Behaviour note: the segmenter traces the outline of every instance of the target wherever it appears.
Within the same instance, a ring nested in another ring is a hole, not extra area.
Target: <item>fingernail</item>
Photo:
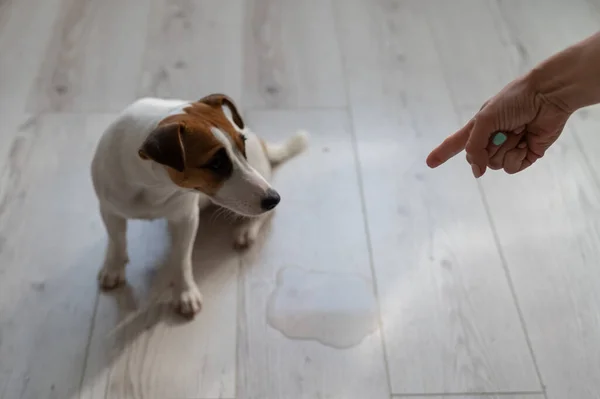
[[[525,142],[521,142],[518,146],[518,148],[523,149],[527,147],[527,143]]]
[[[507,135],[506,134],[502,132],[498,132],[494,137],[492,141],[494,145],[499,146],[503,144],[507,139]]]
[[[472,171],[472,172],[475,178],[477,178],[481,177],[481,171],[479,167],[477,165],[473,164],[471,165]]]

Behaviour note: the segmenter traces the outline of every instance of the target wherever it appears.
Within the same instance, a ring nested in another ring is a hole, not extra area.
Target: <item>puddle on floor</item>
[[[269,324],[287,337],[293,339],[314,340],[331,347],[342,349],[357,345],[366,337],[378,329],[377,301],[374,295],[371,282],[359,276],[349,274],[308,271],[298,268],[284,268],[279,271],[277,278],[277,285],[269,300],[267,308],[267,319]]]

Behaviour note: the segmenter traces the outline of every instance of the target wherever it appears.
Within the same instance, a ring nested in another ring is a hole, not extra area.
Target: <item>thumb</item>
[[[426,162],[430,168],[435,168],[441,165],[451,158],[463,151],[469,139],[470,134],[475,122],[472,118],[463,128],[462,128],[447,138],[428,155]]]

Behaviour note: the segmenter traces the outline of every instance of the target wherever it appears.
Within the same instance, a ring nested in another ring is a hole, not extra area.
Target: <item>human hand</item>
[[[465,149],[468,161],[476,178],[482,176],[488,167],[492,169],[502,169],[511,175],[527,168],[544,155],[547,150],[559,137],[571,113],[565,110],[565,108],[551,102],[541,93],[537,91],[527,76],[511,82],[495,96],[486,102],[478,113],[462,128],[450,136],[428,155],[427,164],[432,168],[436,168]],[[505,133],[507,139],[502,143],[494,144],[494,135],[499,132]]]

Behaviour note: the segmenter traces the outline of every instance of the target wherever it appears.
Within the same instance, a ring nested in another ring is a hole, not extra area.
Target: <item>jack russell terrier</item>
[[[111,290],[125,281],[125,267],[128,260],[126,244],[126,231],[127,219],[167,219],[171,238],[171,263],[178,268],[174,284],[173,300],[176,310],[183,315],[192,316],[201,309],[202,296],[193,278],[191,255],[199,220],[199,210],[212,202],[248,218],[245,223],[238,227],[234,238],[236,247],[246,247],[252,244],[268,215],[280,203],[280,196],[268,183],[272,167],[301,152],[306,145],[307,135],[302,131],[281,144],[266,143],[248,129],[231,99],[223,94],[212,94],[196,102],[147,98],[132,103],[107,129],[99,141],[91,166],[93,184],[99,201],[100,213],[108,234],[108,242],[104,263],[98,275],[100,287]]]

